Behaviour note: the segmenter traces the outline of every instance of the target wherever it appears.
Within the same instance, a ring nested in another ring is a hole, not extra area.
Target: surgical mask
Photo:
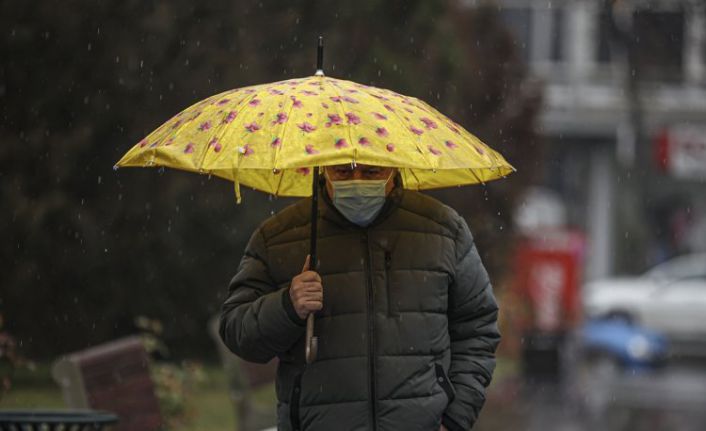
[[[364,227],[370,224],[380,212],[385,203],[386,196],[385,191],[386,185],[392,175],[388,179],[382,180],[349,180],[331,181],[333,192],[333,204],[349,221],[360,226]]]

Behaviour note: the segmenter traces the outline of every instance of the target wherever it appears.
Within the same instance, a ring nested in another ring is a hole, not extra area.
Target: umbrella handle
[[[317,223],[318,219],[319,171],[319,166],[314,166],[313,171],[311,211],[311,215],[310,254],[310,262],[309,269],[317,270],[318,262],[317,255]],[[315,318],[314,313],[310,313],[307,317],[305,347],[305,359],[307,364],[311,364],[316,360],[318,344],[318,337],[314,337],[314,322]]]
[[[309,364],[313,363],[316,360],[318,347],[318,337],[313,336],[314,330],[314,314],[310,313],[307,318],[306,337],[305,353],[306,359],[306,363]]]

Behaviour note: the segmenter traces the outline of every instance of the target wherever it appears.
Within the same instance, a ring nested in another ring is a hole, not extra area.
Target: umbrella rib
[[[343,121],[343,118],[347,118],[345,114],[342,110],[341,102],[334,102],[333,105],[341,105],[336,108],[342,121]],[[354,144],[353,142],[351,132],[351,127],[345,124],[348,134],[348,140],[349,144],[352,149]],[[339,100],[342,100],[342,96],[337,87],[330,83],[328,84],[333,91],[338,96]],[[354,157],[352,161],[356,161]]]
[[[294,108],[294,101],[289,98],[291,103],[288,110],[287,115],[287,120],[283,123],[281,131],[281,141],[279,146],[275,148],[275,151],[273,157],[273,168],[277,168],[278,164],[279,154],[286,141],[285,139],[286,135],[291,120],[291,114]],[[278,196],[281,185],[282,179],[284,175],[284,170],[281,170],[281,175],[280,180],[274,193]]]

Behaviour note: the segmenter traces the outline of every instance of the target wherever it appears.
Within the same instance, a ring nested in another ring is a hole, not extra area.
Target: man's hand
[[[293,278],[290,286],[289,293],[292,303],[297,314],[301,319],[306,319],[309,314],[322,309],[323,305],[323,289],[320,276],[314,271],[310,271],[310,257],[308,254],[301,273]]]

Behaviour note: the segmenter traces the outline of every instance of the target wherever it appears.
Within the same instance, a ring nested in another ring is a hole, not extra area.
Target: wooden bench
[[[162,429],[162,418],[149,367],[149,357],[140,336],[131,336],[65,355],[53,363],[52,376],[61,388],[65,403],[70,408],[86,408],[109,411],[118,415],[120,419],[115,431],[150,431]]]

